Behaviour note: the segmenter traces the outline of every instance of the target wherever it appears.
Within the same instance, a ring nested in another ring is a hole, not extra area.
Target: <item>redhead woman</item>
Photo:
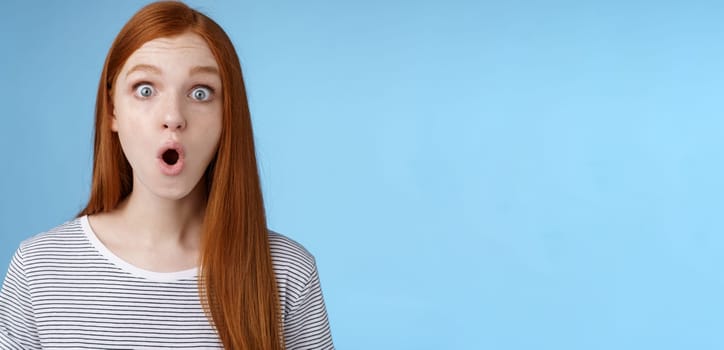
[[[101,75],[96,104],[93,178],[89,202],[76,218],[23,242],[14,255],[0,294],[0,349],[209,349],[333,349],[328,320],[314,258],[302,246],[283,235],[267,230],[248,107],[239,59],[229,38],[213,20],[179,2],[157,2],[140,9],[121,30],[108,53]]]

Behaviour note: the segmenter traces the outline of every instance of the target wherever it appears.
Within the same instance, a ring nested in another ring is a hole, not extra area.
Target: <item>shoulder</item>
[[[269,242],[272,259],[275,269],[296,270],[297,272],[309,275],[315,268],[315,258],[303,245],[288,237],[279,233],[269,230]]]
[[[17,253],[25,259],[32,258],[36,256],[46,256],[45,253],[49,251],[71,251],[76,247],[85,243],[85,238],[81,218],[74,218],[48,230],[34,235],[21,242]]]
[[[308,292],[308,290],[317,280],[317,270],[315,258],[304,246],[292,239],[286,236],[273,231],[269,231],[269,239],[273,268],[275,272],[276,279],[282,311],[283,318],[289,316]]]

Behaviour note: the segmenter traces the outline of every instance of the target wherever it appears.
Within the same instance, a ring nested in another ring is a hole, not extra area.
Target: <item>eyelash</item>
[[[151,83],[146,81],[142,81],[132,85],[132,93],[137,97],[144,99],[149,98],[144,96],[139,96],[137,93],[138,88],[144,85],[148,85],[152,87],[153,88],[153,92],[155,93],[155,89]]]
[[[149,97],[139,96],[136,93],[138,88],[143,85],[148,85],[152,87],[155,94],[155,89],[153,86],[153,84],[147,81],[141,81],[132,85],[132,93],[138,97],[143,99],[147,99]],[[210,102],[212,97],[215,95],[215,89],[207,85],[200,84],[192,87],[191,89],[192,93],[195,89],[202,88],[209,90],[211,96],[208,100],[202,101],[196,101],[201,102]],[[187,95],[191,97],[191,94]]]
[[[191,96],[196,89],[203,88],[209,91],[209,95],[206,100],[196,100],[195,98],[191,97],[193,99],[199,102],[205,103],[207,102],[211,102],[213,98],[215,95],[215,91],[212,87],[205,85],[195,85],[195,86],[191,88],[191,93],[188,95]]]

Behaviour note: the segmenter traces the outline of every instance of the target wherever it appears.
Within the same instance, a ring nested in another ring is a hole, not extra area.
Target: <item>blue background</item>
[[[724,118],[722,114],[724,87],[724,7],[717,2],[586,1],[303,1],[193,1],[189,3],[217,20],[232,37],[242,60],[254,122],[270,226],[304,244],[317,258],[336,346],[345,349],[724,349],[724,237]],[[3,271],[20,240],[70,219],[87,201],[91,173],[92,125],[95,92],[104,57],[118,30],[145,1],[28,1],[4,3],[0,12],[0,162],[0,266]]]

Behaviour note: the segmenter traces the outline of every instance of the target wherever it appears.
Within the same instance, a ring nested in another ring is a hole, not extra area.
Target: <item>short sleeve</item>
[[[292,350],[315,349],[334,349],[327,313],[323,297],[316,264],[314,264],[312,271],[301,291],[292,303],[291,308],[285,319],[284,331],[286,350]]]
[[[21,249],[18,249],[13,257],[7,272],[0,294],[0,348],[5,349],[41,349],[37,333],[34,317],[22,253]]]

